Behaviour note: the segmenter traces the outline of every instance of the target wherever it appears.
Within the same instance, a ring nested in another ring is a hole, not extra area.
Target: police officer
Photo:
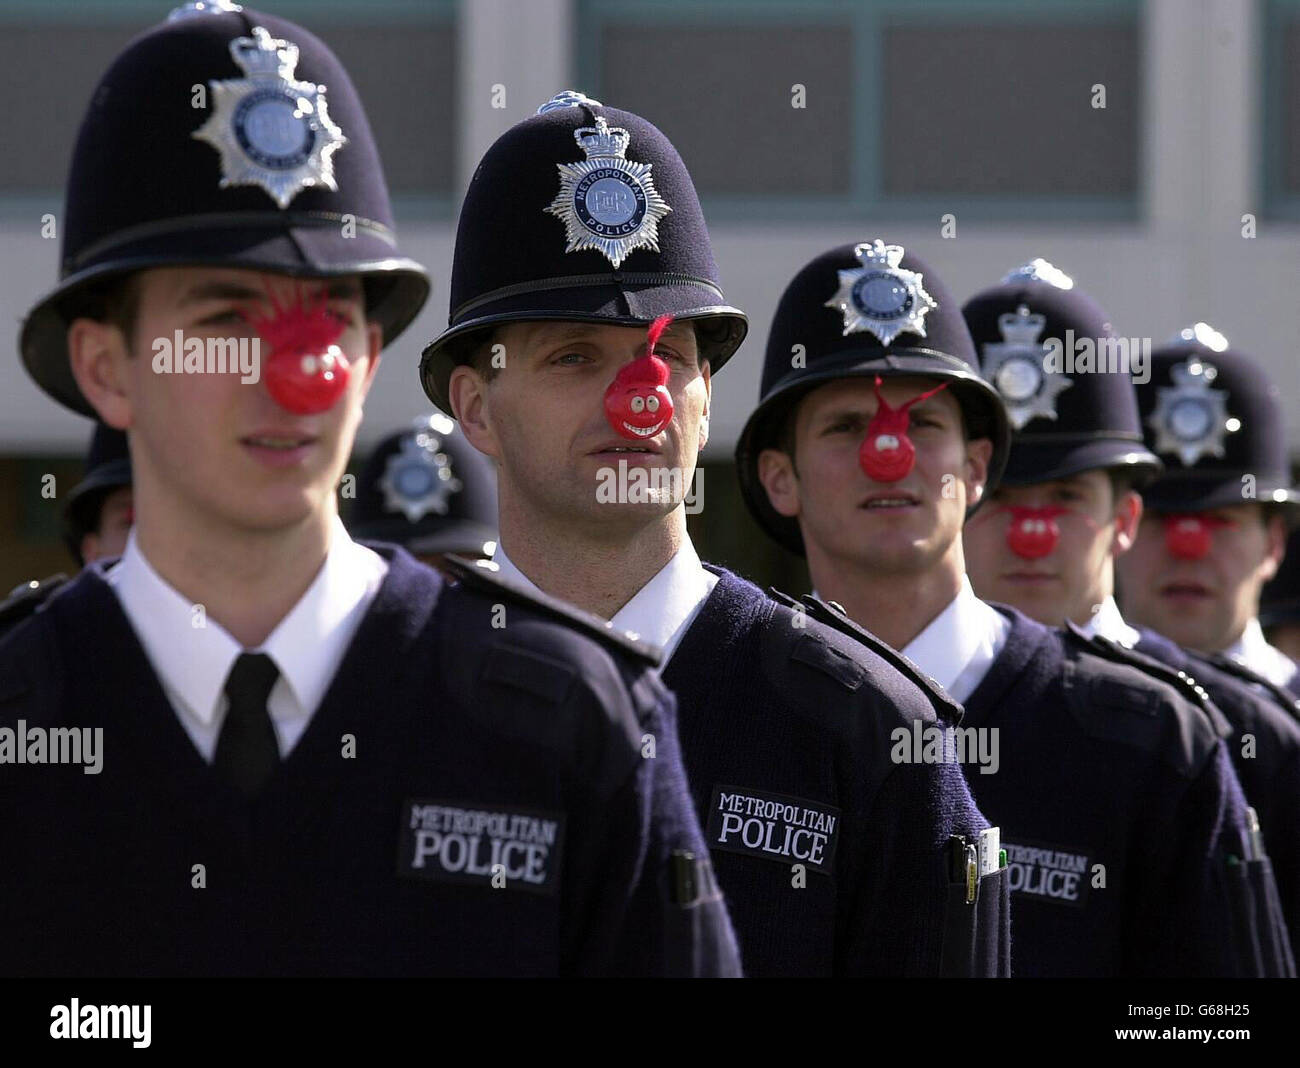
[[[1200,322],[1153,352],[1150,380],[1138,385],[1138,398],[1147,444],[1165,462],[1166,474],[1143,490],[1146,511],[1133,548],[1119,563],[1120,593],[1127,616],[1184,646],[1237,661],[1274,684],[1300,693],[1296,663],[1265,640],[1258,618],[1261,587],[1275,573],[1285,550],[1286,527],[1300,517],[1300,495],[1291,483],[1286,447],[1284,419],[1277,388],[1256,360],[1229,346],[1225,337]]]
[[[121,431],[98,422],[93,430],[86,462],[85,478],[71,490],[64,508],[64,541],[81,568],[100,559],[120,556],[124,550],[133,519],[131,485],[131,470],[126,435]]]
[[[120,564],[92,566],[0,644],[0,752],[10,764],[0,782],[6,819],[0,829],[0,971],[24,974],[735,974],[736,949],[682,779],[670,699],[649,669],[654,657],[567,608],[512,592],[472,572],[453,586],[394,546],[378,552],[353,543],[337,518],[334,495],[381,349],[411,321],[428,294],[426,274],[398,249],[376,146],[348,75],[326,46],[300,26],[256,11],[203,6],[136,37],[102,78],[79,137],[68,190],[61,285],[33,309],[21,332],[22,359],[39,386],[58,401],[128,431],[137,519]],[[207,108],[192,108],[195,84],[208,88]]]
[[[1277,574],[1264,587],[1261,594],[1260,620],[1268,642],[1296,662],[1300,662],[1300,527],[1289,535],[1285,556]]]
[[[372,452],[358,478],[356,500],[346,520],[353,537],[399,544],[420,561],[442,569],[449,553],[473,560],[490,558],[495,551],[498,534],[495,472],[488,461],[467,442],[454,421],[438,412],[417,419],[410,429],[388,436]]]
[[[494,460],[499,472],[501,544],[492,566],[520,588],[546,591],[603,616],[665,650],[664,680],[677,696],[686,764],[720,882],[737,928],[746,969],[752,975],[998,974],[1006,969],[1006,889],[993,850],[980,858],[989,874],[978,889],[976,860],[964,860],[986,826],[954,764],[895,765],[888,759],[893,733],[937,726],[955,710],[886,648],[870,648],[725,570],[702,565],[686,532],[684,504],[707,431],[712,382],[745,336],[746,318],[725,301],[692,180],[672,143],[646,119],[567,90],[501,136],[478,165],[460,217],[451,282],[451,325],[423,352],[422,381],[434,404],[455,414],[470,442]]]
[[[1014,430],[1007,468],[985,507],[966,524],[962,537],[972,588],[984,600],[1005,602],[1049,627],[1075,623],[1083,633],[1141,652],[1158,662],[1147,669],[1172,681],[1203,687],[1233,729],[1227,747],[1247,798],[1257,812],[1294,943],[1300,938],[1300,747],[1300,726],[1290,700],[1283,705],[1151,631],[1127,625],[1114,600],[1114,560],[1131,546],[1141,517],[1141,498],[1135,490],[1157,474],[1161,463],[1143,444],[1132,374],[1141,377],[1145,367],[1140,339],[1117,339],[1108,315],[1064,273],[1039,258],[968,300],[962,311],[982,360],[982,371],[1007,406]]]
[[[123,433],[98,423],[92,434],[86,465],[85,477],[70,492],[63,510],[63,535],[65,543],[80,568],[103,557],[119,556],[124,548],[132,520],[130,465]],[[60,573],[46,578],[21,584],[0,602],[0,635],[11,629],[38,609],[48,598],[66,585],[67,575]]]
[[[963,520],[998,483],[1009,445],[1008,415],[997,393],[979,376],[973,344],[959,308],[933,270],[905,248],[879,239],[829,250],[799,270],[780,300],[769,337],[760,402],[737,443],[737,464],[745,499],[764,530],[794,552],[805,552],[817,593],[844,606],[853,620],[891,642],[965,705],[958,751],[980,808],[1000,824],[1010,866],[1015,929],[1014,974],[1022,976],[1280,974],[1294,971],[1284,928],[1276,916],[1276,891],[1265,865],[1241,863],[1252,857],[1241,790],[1207,713],[1173,686],[1150,678],[1119,655],[1103,656],[1080,637],[1043,627],[1012,609],[995,609],[976,597],[966,576],[961,536]],[[1013,341],[1030,336],[1040,324],[1015,316]]]

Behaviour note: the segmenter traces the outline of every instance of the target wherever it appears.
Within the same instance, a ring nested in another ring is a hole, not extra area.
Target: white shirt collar
[[[719,579],[704,568],[689,538],[685,538],[678,550],[664,567],[643,586],[633,596],[610,620],[616,628],[635,634],[640,641],[659,647],[663,652],[662,664],[666,665],[687,629]],[[534,592],[542,592],[509,558],[503,546],[498,545],[493,561],[499,568],[499,577]]]
[[[257,650],[271,656],[281,674],[268,701],[268,712],[276,723],[284,753],[293,746],[326,693],[341,660],[389,567],[380,555],[354,542],[336,517],[326,559],[308,589]],[[228,632],[167,583],[147,561],[132,531],[122,558],[106,575],[172,703],[201,752],[210,758],[225,710],[224,685],[237,656],[245,650]]]
[[[963,574],[961,590],[949,605],[913,640],[900,651],[943,687],[954,700],[963,702],[973,693],[1003,648],[1011,625],[998,611],[976,597],[968,578]]]
[[[1100,636],[1129,649],[1135,648],[1141,639],[1140,633],[1124,621],[1113,595],[1104,601],[1097,612],[1079,629],[1088,637]]]
[[[1287,686],[1300,668],[1296,663],[1267,641],[1257,617],[1252,618],[1246,626],[1240,639],[1223,651],[1225,655],[1251,669],[1279,686]]]

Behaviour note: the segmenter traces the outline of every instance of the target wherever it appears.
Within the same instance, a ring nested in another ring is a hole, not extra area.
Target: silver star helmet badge
[[[1018,431],[1035,418],[1057,419],[1056,398],[1074,383],[1067,375],[1046,369],[1045,358],[1047,346],[1038,340],[1047,322],[1043,315],[1031,312],[1021,304],[1014,314],[1004,312],[997,321],[1003,341],[985,343],[982,347],[984,377],[994,385],[1004,402],[1014,429]]]
[[[853,250],[862,267],[838,271],[839,289],[824,306],[841,311],[844,320],[843,333],[870,332],[886,347],[902,332],[907,331],[925,338],[924,316],[938,305],[922,287],[922,274],[899,267],[904,251],[902,246],[884,244],[879,238],[870,243],[858,244]]]
[[[264,27],[254,27],[253,37],[241,37],[230,42],[230,53],[247,78],[210,81],[214,109],[207,122],[191,135],[210,144],[220,153],[222,173],[220,188],[248,184],[263,188],[283,210],[305,187],[322,186],[336,192],[332,156],[348,140],[328,115],[324,86],[293,79],[299,52],[297,46],[272,36]]]
[[[450,433],[454,424],[447,417],[433,416],[417,421],[415,432],[402,438],[399,450],[388,459],[379,486],[384,496],[384,507],[388,512],[401,512],[409,522],[415,523],[428,514],[447,515],[452,495],[464,488],[452,470],[450,457],[442,450],[443,436]]]
[[[1002,285],[1025,281],[1033,281],[1042,282],[1063,290],[1068,290],[1074,287],[1073,279],[1048,261],[1039,257],[1012,270],[1002,280]]]
[[[1240,422],[1227,417],[1227,393],[1210,388],[1218,373],[1215,367],[1194,356],[1170,369],[1174,385],[1157,387],[1157,406],[1148,418],[1148,424],[1156,433],[1155,452],[1166,455],[1175,453],[1185,466],[1192,466],[1203,456],[1223,457],[1225,432],[1240,428]]]
[[[560,175],[560,191],[545,211],[560,218],[565,224],[567,244],[566,253],[590,249],[602,253],[616,270],[633,250],[645,248],[658,252],[658,221],[672,210],[655,189],[651,175],[652,165],[633,162],[624,158],[631,139],[627,129],[611,128],[603,117],[596,117],[595,126],[579,128],[573,135],[587,158],[581,162],[556,164]]]

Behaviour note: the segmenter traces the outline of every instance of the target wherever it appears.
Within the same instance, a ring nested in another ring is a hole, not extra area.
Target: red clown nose
[[[1012,520],[1007,532],[1008,547],[1018,556],[1025,559],[1037,559],[1051,554],[1056,549],[1061,532],[1055,518],[1070,509],[1059,506],[1030,507],[1018,506],[1009,506],[1005,509],[1011,513]]]
[[[892,408],[881,392],[882,377],[876,375],[874,385],[878,408],[867,429],[865,438],[859,450],[859,464],[869,478],[881,482],[896,482],[907,476],[915,464],[915,448],[907,433],[910,423],[910,407],[938,393],[947,387],[947,382],[908,401],[897,409]]]
[[[297,414],[314,414],[326,411],[336,404],[346,389],[350,375],[348,358],[335,343],[344,330],[344,322],[328,311],[327,299],[323,294],[317,299],[307,299],[300,286],[296,286],[294,302],[282,306],[268,286],[267,293],[273,312],[268,316],[249,314],[244,316],[269,348],[264,375],[269,393],[279,406]]]
[[[1167,515],[1164,520],[1166,547],[1171,556],[1181,560],[1198,560],[1204,558],[1210,550],[1212,533],[1214,529],[1236,525],[1230,521],[1200,514]]]
[[[630,440],[641,440],[657,434],[670,423],[674,413],[673,401],[667,387],[671,372],[666,362],[654,354],[655,345],[673,317],[665,314],[654,320],[648,329],[646,351],[643,356],[622,367],[605,392],[604,404],[607,421],[617,433]]]

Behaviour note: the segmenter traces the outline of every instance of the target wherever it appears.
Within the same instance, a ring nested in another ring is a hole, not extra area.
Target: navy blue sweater
[[[1300,944],[1300,721],[1262,692],[1255,692],[1248,684],[1179,647],[1169,639],[1144,627],[1136,650],[1194,678],[1208,693],[1233,728],[1233,736],[1227,740],[1229,753],[1249,803],[1256,809],[1275,875],[1293,946]]]
[[[895,764],[890,761],[891,731],[916,721],[938,723],[935,706],[918,685],[850,637],[794,613],[734,574],[711,568],[721,576],[665,669],[664,680],[675,693],[688,775],[713,854],[714,866],[738,934],[747,975],[938,975],[948,896],[945,851],[948,836],[986,828],[957,764]],[[794,870],[802,852],[824,860],[819,867],[806,862],[804,885]],[[997,948],[976,968],[995,974]],[[782,798],[786,820],[763,799]]]
[[[735,974],[735,943],[707,869],[673,858],[674,850],[707,856],[682,774],[670,697],[645,663],[526,605],[508,604],[504,628],[494,628],[494,597],[453,585],[391,546],[389,571],[307,730],[259,797],[246,804],[196,752],[163,692],[112,590],[90,569],[0,643],[0,728],[28,730],[59,725],[103,728],[103,768],[96,776],[74,766],[0,764],[0,973],[29,975],[372,975]],[[654,759],[644,759],[645,736],[654,736]]]
[[[1242,858],[1246,804],[1223,745],[1206,715],[1172,686],[1091,652],[1085,640],[1039,625],[1013,609],[997,606],[1012,622],[1006,645],[965,706],[964,726],[999,728],[1001,766],[997,774],[969,777],[980,810],[1001,826],[1011,868],[1015,943],[1012,967],[1015,976],[1230,976],[1269,973],[1278,968],[1280,921],[1261,934],[1249,928],[1251,906],[1242,866],[1227,858]]]

